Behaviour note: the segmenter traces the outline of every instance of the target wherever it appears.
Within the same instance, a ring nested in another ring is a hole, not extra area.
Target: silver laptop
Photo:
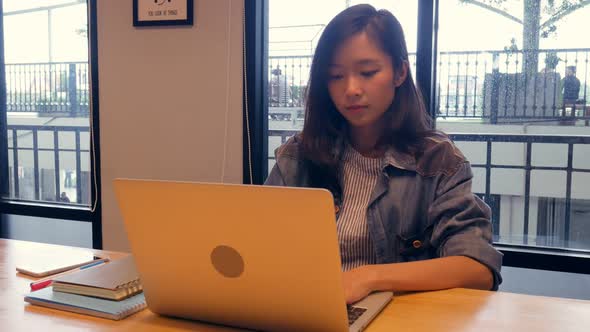
[[[352,306],[346,306],[342,285],[342,276],[332,195],[327,190],[260,186],[117,179],[114,185],[131,248],[135,258],[149,309],[155,313],[232,326],[272,331],[361,331],[386,305],[392,298],[392,292],[374,293]]]

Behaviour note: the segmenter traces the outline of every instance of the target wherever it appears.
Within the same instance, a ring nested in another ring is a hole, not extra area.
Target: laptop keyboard
[[[348,318],[349,322],[349,326],[353,324],[367,309],[353,306],[347,305]]]

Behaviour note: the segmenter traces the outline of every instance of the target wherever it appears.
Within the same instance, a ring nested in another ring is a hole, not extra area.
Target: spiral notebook
[[[133,258],[130,254],[124,258],[112,260],[111,262],[61,276],[54,279],[52,283],[53,290],[57,292],[63,292],[96,297],[113,300],[121,300],[129,297],[141,292],[142,288]]]
[[[31,293],[25,296],[24,300],[29,303],[35,305],[67,311],[99,317],[115,320],[119,320],[144,309],[146,306],[145,298],[143,292],[120,301],[115,301],[74,294],[53,291],[52,287],[47,287]]]

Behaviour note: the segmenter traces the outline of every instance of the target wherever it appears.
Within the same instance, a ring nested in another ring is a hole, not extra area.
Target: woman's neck
[[[349,133],[349,141],[352,147],[363,156],[368,157],[375,158],[383,156],[384,150],[382,146],[379,146],[379,140],[380,136],[377,131],[372,128],[350,128]]]

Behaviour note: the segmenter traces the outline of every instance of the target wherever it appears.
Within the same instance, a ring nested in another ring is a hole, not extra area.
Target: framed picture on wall
[[[182,25],[193,25],[193,0],[133,0],[133,26],[159,26]]]

